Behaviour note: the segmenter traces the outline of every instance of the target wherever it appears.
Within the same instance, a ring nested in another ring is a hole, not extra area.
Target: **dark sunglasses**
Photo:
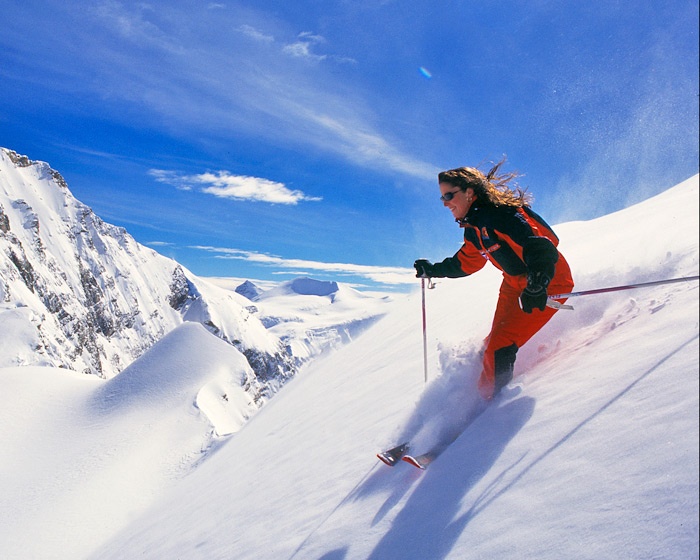
[[[462,189],[458,189],[457,191],[448,192],[441,196],[440,200],[447,202],[453,199],[456,193],[460,192],[461,190]]]

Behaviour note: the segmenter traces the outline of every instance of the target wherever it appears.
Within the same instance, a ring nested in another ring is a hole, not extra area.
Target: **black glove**
[[[534,308],[544,312],[547,302],[547,287],[550,282],[550,278],[545,274],[541,272],[529,272],[527,279],[527,285],[520,296],[520,302],[522,310],[527,313],[531,313]]]
[[[433,276],[433,264],[429,261],[425,259],[419,259],[414,262],[414,267],[416,270],[416,278],[429,278]]]

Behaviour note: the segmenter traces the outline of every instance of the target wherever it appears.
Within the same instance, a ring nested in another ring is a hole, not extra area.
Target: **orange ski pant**
[[[550,320],[557,310],[547,306],[543,312],[537,309],[528,314],[521,310],[519,297],[527,283],[526,276],[511,276],[505,275],[499,292],[499,296],[490,334],[486,337],[483,361],[483,370],[479,379],[478,388],[483,399],[490,400],[512,379],[516,352]],[[561,254],[556,266],[554,277],[547,288],[549,294],[571,293],[574,285],[570,268]],[[560,299],[556,301],[563,303],[566,299]]]

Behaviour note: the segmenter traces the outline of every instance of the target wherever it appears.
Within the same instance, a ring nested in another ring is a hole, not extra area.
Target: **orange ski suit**
[[[457,221],[464,230],[464,244],[454,256],[432,265],[431,276],[442,277],[464,277],[478,271],[489,261],[504,273],[491,330],[485,341],[482,372],[478,384],[479,392],[484,399],[489,400],[511,381],[517,351],[548,322],[557,310],[546,306],[543,312],[536,308],[529,314],[521,309],[519,299],[527,284],[528,273],[542,273],[551,279],[547,289],[550,294],[571,293],[574,284],[568,263],[557,248],[559,240],[549,225],[529,207],[495,206],[478,202],[470,208],[466,217]]]

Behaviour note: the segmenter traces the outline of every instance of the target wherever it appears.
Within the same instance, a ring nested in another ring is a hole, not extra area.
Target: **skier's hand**
[[[527,285],[520,296],[520,304],[523,311],[530,314],[534,308],[544,312],[547,302],[547,286],[549,285],[550,279],[547,275],[541,272],[528,273]]]
[[[425,259],[419,259],[414,262],[414,267],[416,270],[416,278],[428,278],[432,277],[433,268],[433,264],[429,261]]]

